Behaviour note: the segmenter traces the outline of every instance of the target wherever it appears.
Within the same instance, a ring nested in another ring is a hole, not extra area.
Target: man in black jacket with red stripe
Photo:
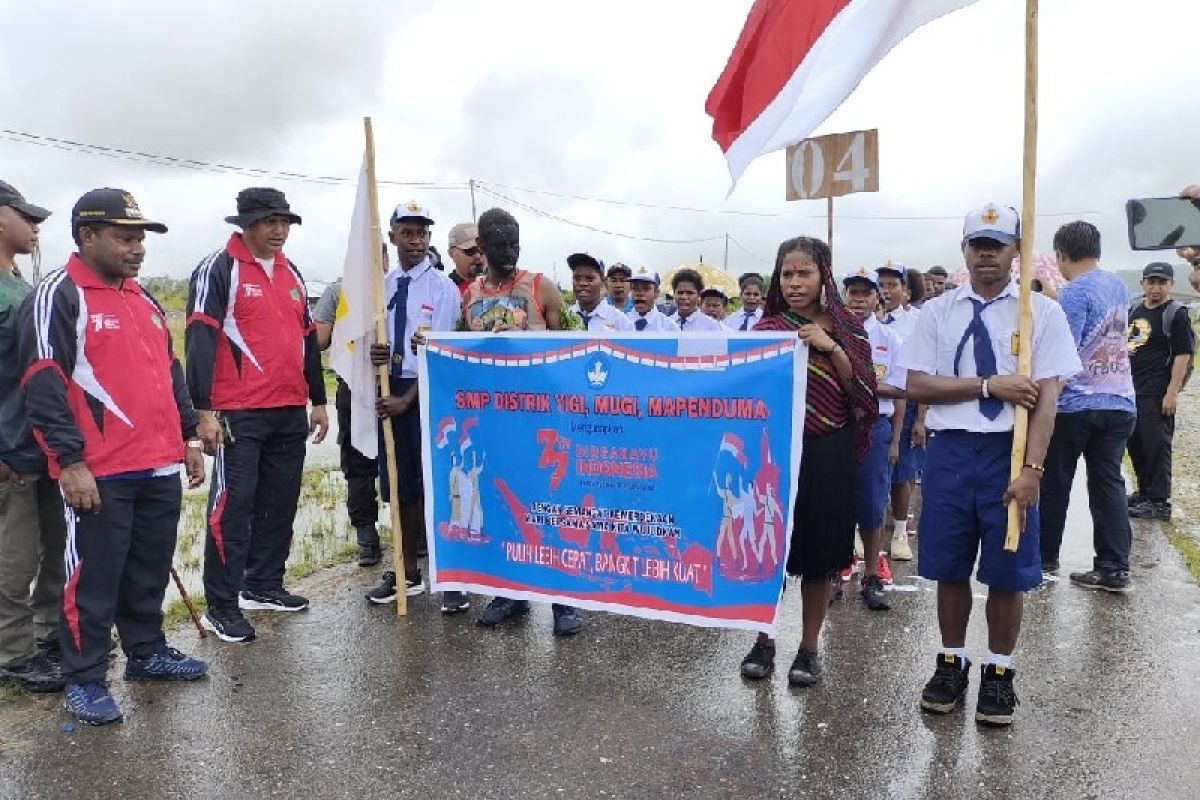
[[[249,188],[237,195],[237,214],[225,220],[242,228],[223,248],[204,259],[191,276],[186,336],[187,384],[199,416],[199,434],[207,451],[216,458],[210,493],[204,572],[207,611],[201,623],[223,641],[242,642],[253,640],[255,632],[240,610],[303,611],[308,599],[289,593],[282,585],[301,485],[307,435],[315,431],[314,443],[322,441],[327,433],[326,395],[314,322],[310,316],[304,279],[282,252],[292,224],[301,224],[282,192],[271,188]],[[311,417],[305,412],[311,399]]]
[[[207,665],[167,646],[162,629],[162,606],[175,544],[181,505],[180,461],[184,463],[191,488],[204,482],[204,463],[196,433],[197,419],[185,387],[183,372],[173,350],[164,310],[135,280],[143,260],[145,231],[165,233],[165,225],[145,220],[131,195],[116,189],[97,189],[82,196],[72,212],[72,231],[78,250],[64,268],[47,276],[22,306],[19,347],[26,374],[22,381],[30,424],[67,505],[66,583],[62,605],[61,637],[67,708],[86,724],[102,724],[122,718],[105,682],[111,627],[116,624],[127,659],[125,680],[195,680],[206,673]]]

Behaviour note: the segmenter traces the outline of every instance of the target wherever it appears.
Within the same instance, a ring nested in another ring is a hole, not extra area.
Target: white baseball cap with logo
[[[396,206],[390,218],[389,224],[394,225],[398,222],[405,219],[421,220],[427,225],[435,225],[426,206],[420,202],[415,200],[411,200]]]
[[[1009,246],[1020,239],[1020,216],[1015,209],[992,203],[988,204],[967,214],[964,221],[963,244],[976,239],[990,239]]]
[[[843,277],[842,282],[843,286],[847,286],[854,282],[866,282],[871,284],[874,288],[878,288],[879,278],[877,270],[870,270],[865,267],[861,267],[848,273]]]
[[[645,266],[639,266],[631,273],[630,282],[643,282],[652,283],[657,287],[660,283],[660,277],[657,271],[651,269]]]

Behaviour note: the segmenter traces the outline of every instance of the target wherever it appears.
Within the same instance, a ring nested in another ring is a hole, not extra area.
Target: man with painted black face
[[[82,196],[72,211],[72,233],[78,248],[64,268],[47,276],[21,310],[20,352],[25,371],[22,383],[31,425],[68,507],[66,575],[60,631],[67,708],[83,723],[101,725],[123,716],[106,685],[110,632],[115,622],[126,657],[125,680],[196,680],[206,673],[207,665],[168,646],[162,628],[162,606],[175,546],[181,503],[180,463],[185,465],[190,488],[204,481],[204,463],[197,434],[197,421],[161,306],[136,283],[145,253],[145,232],[166,233],[166,225],[145,219],[132,195],[117,189],[96,189]]]
[[[316,328],[309,309],[303,276],[283,252],[292,225],[301,224],[282,192],[272,188],[247,188],[237,195],[237,213],[225,221],[239,227],[223,248],[202,260],[191,276],[186,341],[188,389],[200,417],[199,435],[207,452],[216,458],[210,492],[203,582],[208,608],[201,622],[224,642],[245,642],[255,638],[255,630],[242,614],[242,609],[287,612],[306,610],[309,601],[284,589],[283,581],[300,491],[307,436],[315,432],[314,443],[322,442],[328,430],[325,387]]]
[[[557,286],[539,273],[530,273],[516,268],[520,253],[519,226],[512,214],[494,207],[479,217],[479,242],[488,264],[485,275],[472,284],[463,300],[463,314],[470,329],[476,331],[559,330],[562,298]],[[527,614],[531,608],[528,601],[496,596],[476,621],[482,627],[494,627],[506,621]],[[554,635],[573,636],[583,627],[582,617],[575,608],[554,603]]]
[[[1042,295],[1033,294],[1032,377],[1018,376],[1015,339],[1018,323],[1019,290],[1009,268],[1021,245],[1019,216],[1014,209],[988,204],[966,216],[962,249],[971,281],[927,304],[910,337],[903,342],[900,366],[907,369],[908,399],[929,405],[928,424],[932,432],[922,481],[925,497],[918,541],[918,573],[937,584],[941,645],[934,675],[925,686],[920,701],[923,711],[948,714],[962,702],[970,679],[965,637],[972,606],[971,575],[989,587],[987,603],[988,655],[982,669],[975,719],[983,725],[1010,725],[1017,701],[1013,681],[1012,657],[1021,627],[1023,594],[1042,584],[1038,499],[1043,466],[1054,425],[1060,382],[1077,374],[1082,366],[1062,307]],[[1023,468],[1016,480],[1009,480],[1015,408],[1018,404],[1031,412]],[[1017,501],[1024,524],[1016,554],[1004,551],[1008,502]]]

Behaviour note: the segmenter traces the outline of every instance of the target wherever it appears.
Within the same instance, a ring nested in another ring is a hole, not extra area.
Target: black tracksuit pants
[[[162,607],[175,547],[183,486],[178,475],[133,479],[97,480],[102,505],[99,514],[81,515],[67,509],[67,583],[64,591],[60,630],[64,675],[70,684],[106,679],[111,630],[115,622],[125,654],[139,657],[165,641],[162,629]]]
[[[286,561],[289,554],[301,484],[308,429],[307,411],[302,407],[220,412],[227,439],[215,461],[208,508],[208,522],[203,579],[207,605],[220,609],[236,608],[240,590],[260,591],[282,589]]]
[[[373,528],[378,520],[379,511],[376,487],[378,468],[376,460],[365,456],[352,446],[350,441],[351,419],[351,395],[348,386],[339,378],[335,397],[338,425],[338,440],[340,452],[340,466],[347,483],[347,496],[346,503],[349,520],[354,528]]]
[[[1162,414],[1163,394],[1153,395],[1138,395],[1136,399],[1137,409],[1136,426],[1128,441],[1128,450],[1135,475],[1137,491],[1147,498],[1156,501],[1169,501],[1171,497],[1173,442],[1175,417]]]

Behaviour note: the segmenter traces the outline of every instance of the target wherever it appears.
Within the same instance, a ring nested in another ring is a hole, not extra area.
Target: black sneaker
[[[948,653],[941,653],[937,656],[935,673],[926,684],[921,695],[920,706],[923,711],[938,714],[946,714],[952,712],[961,702],[969,685],[969,672],[971,663],[968,659]]]
[[[468,610],[470,606],[469,600],[466,594],[460,591],[446,591],[442,593],[441,606],[441,613],[449,615],[464,612]]]
[[[277,589],[251,591],[243,590],[239,596],[239,608],[243,610],[256,610],[286,612],[296,612],[306,610],[309,606],[309,599],[292,594],[282,587]]]
[[[151,652],[140,657],[128,657],[124,679],[128,681],[191,681],[199,679],[207,673],[208,667],[207,663],[201,660],[187,655],[163,642]]]
[[[238,608],[220,609],[209,607],[201,619],[201,626],[215,635],[222,641],[238,643],[252,641],[255,637],[255,630],[242,614]]]
[[[483,627],[494,627],[507,620],[527,614],[531,609],[528,601],[512,599],[498,596],[493,599],[476,620],[477,624]]]
[[[975,719],[977,723],[990,726],[1006,726],[1012,724],[1015,708],[1019,704],[1013,683],[1015,670],[991,664],[981,666],[981,682],[978,696]]]
[[[756,639],[754,644],[741,663],[740,671],[743,677],[750,680],[761,680],[770,676],[774,670],[775,645],[773,641],[769,640]]]
[[[884,590],[882,582],[878,575],[867,576],[862,580],[860,593],[867,607],[872,610],[890,610],[890,603]]]
[[[387,604],[395,601],[397,595],[396,582],[396,574],[392,571],[385,571],[382,575],[380,584],[365,594],[366,599],[372,603],[379,604]]]
[[[356,528],[356,535],[358,547],[358,565],[364,567],[374,566],[381,560],[382,552],[378,532],[375,525]]]
[[[1130,506],[1138,505],[1144,502],[1148,499],[1139,491],[1135,491],[1127,496],[1127,504]]]
[[[788,672],[788,681],[791,686],[805,687],[814,685],[821,680],[823,673],[822,664],[817,653],[800,648]]]
[[[412,597],[422,595],[426,591],[421,571],[418,569],[416,572],[405,577],[405,592],[407,597]]]
[[[583,626],[583,617],[576,608],[559,604],[553,604],[552,608],[554,621],[553,626],[553,635],[561,637],[572,636],[579,632]]]
[[[51,635],[36,641],[36,645],[37,651],[53,664],[62,665],[62,657],[61,640],[55,635]]]
[[[36,652],[31,657],[0,667],[0,684],[10,683],[30,693],[54,693],[62,691],[67,683],[62,674],[60,665],[51,661],[41,652]]]
[[[1041,566],[1041,571],[1045,574],[1056,575],[1060,568],[1060,563],[1056,560],[1049,560],[1043,559]]]
[[[1126,593],[1131,591],[1130,573],[1126,571],[1112,571],[1090,570],[1092,571],[1071,573],[1069,577],[1072,584],[1089,589],[1096,589],[1116,593]]]
[[[1146,500],[1138,504],[1129,508],[1129,516],[1132,518],[1162,520],[1170,520],[1172,515],[1172,505],[1169,501]]]

